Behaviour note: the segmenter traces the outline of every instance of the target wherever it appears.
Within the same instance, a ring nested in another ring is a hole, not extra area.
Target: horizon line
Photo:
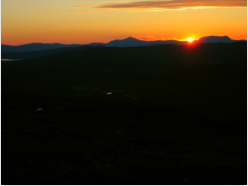
[[[150,40],[140,39],[136,38],[139,36],[129,36],[122,39],[116,39],[110,40],[110,41],[106,43],[98,42],[93,42],[86,44],[81,44],[75,43],[67,44],[55,42],[56,43],[39,43],[41,42],[27,43],[18,45],[14,45],[4,44],[1,43],[1,47],[2,45],[13,46],[19,46],[31,44],[54,44],[71,45],[88,45],[96,43],[108,44],[109,42],[117,40],[124,40],[128,38],[132,38],[142,41],[150,42],[157,41],[176,41],[183,42],[188,40],[186,39],[176,39],[176,38],[175,36],[173,40],[173,36],[172,39],[164,40],[159,39],[155,40]],[[208,35],[210,36],[203,36],[198,39],[198,40],[196,39],[193,41],[197,41],[199,40],[204,37],[209,37],[213,36],[218,37],[227,37],[231,39],[232,40],[229,36],[226,35],[222,36]],[[241,40],[233,40],[235,41],[247,41],[247,39],[239,39]]]

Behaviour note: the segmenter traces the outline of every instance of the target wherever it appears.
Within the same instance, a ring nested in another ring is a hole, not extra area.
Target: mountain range
[[[69,47],[73,47],[82,46],[79,44],[75,44],[67,45],[56,43],[51,44],[37,43],[33,43],[29,44],[26,44],[18,46],[2,45],[1,46],[1,52],[24,52],[37,51],[53,49]]]
[[[186,41],[168,40],[164,41],[160,40],[154,41],[147,41],[139,40],[135,38],[131,37],[121,40],[115,40],[111,41],[108,43],[92,43],[84,45],[76,44],[67,45],[56,43],[51,44],[35,43],[21,45],[19,46],[1,45],[1,52],[26,52],[37,51],[55,49],[63,48],[67,48],[83,46],[95,46],[116,47],[128,47],[147,46],[152,45],[171,44],[184,45],[189,43]],[[230,43],[238,41],[242,41],[246,42],[246,40],[233,40],[226,36],[220,37],[222,36],[206,36],[208,37],[203,37],[198,40],[193,41],[193,43],[217,43],[221,42],[226,43]]]

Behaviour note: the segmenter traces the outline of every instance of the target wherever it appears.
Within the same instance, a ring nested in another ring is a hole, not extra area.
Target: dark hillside
[[[159,45],[140,47],[133,47],[127,48],[94,46],[81,47],[77,47],[73,50],[68,50],[64,53],[54,54],[47,56],[40,56],[33,60],[23,61],[22,64],[28,64],[34,62],[34,61],[38,63],[40,67],[44,65],[44,68],[50,67],[58,68],[66,66],[66,68],[79,68],[83,67],[92,68],[98,68],[142,71],[153,70],[159,71],[160,70],[168,70],[168,68],[173,67],[197,65],[221,63],[246,57],[247,44],[243,42],[236,42],[228,44],[223,43],[209,44],[180,45]],[[48,50],[43,52],[49,52]],[[85,51],[81,50],[88,49]],[[35,68],[35,66],[30,68]]]
[[[94,48],[100,48],[104,46],[98,46],[84,45],[86,46],[72,47],[67,47],[51,49],[47,50],[47,49],[37,51],[21,52],[6,52],[2,50],[1,53],[1,58],[4,59],[28,59],[43,56],[54,54],[61,53],[73,50],[80,50],[80,51],[85,49]]]
[[[22,61],[2,62],[2,184],[132,184],[159,184],[163,185],[202,184],[247,184],[247,128],[246,118],[247,96],[247,45],[238,42],[227,44],[208,44],[185,46],[169,45],[128,48],[97,48],[80,51],[68,51],[64,53],[50,55]]]
[[[77,44],[67,45],[56,43],[51,44],[37,43],[29,43],[31,44],[26,44],[18,46],[2,45],[1,46],[1,52],[24,52],[37,51],[53,49],[59,48],[70,47],[77,47],[81,45]]]

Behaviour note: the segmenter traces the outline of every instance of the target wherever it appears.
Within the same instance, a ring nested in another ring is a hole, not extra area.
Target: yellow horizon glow
[[[186,41],[188,41],[190,43],[194,41],[196,39],[192,38],[187,38]]]

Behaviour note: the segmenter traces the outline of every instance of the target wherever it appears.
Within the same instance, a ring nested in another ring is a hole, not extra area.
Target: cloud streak
[[[247,0],[164,0],[158,1],[141,1],[122,3],[113,3],[101,5],[99,6],[95,6],[95,8],[101,8],[122,9],[178,9],[197,8],[205,8],[203,7],[209,8],[224,7],[222,8],[235,7],[247,7]]]
[[[65,14],[90,14],[94,12],[77,12],[75,13],[62,13]]]
[[[74,6],[70,8],[80,8],[91,7],[95,5],[84,5],[82,6]]]

